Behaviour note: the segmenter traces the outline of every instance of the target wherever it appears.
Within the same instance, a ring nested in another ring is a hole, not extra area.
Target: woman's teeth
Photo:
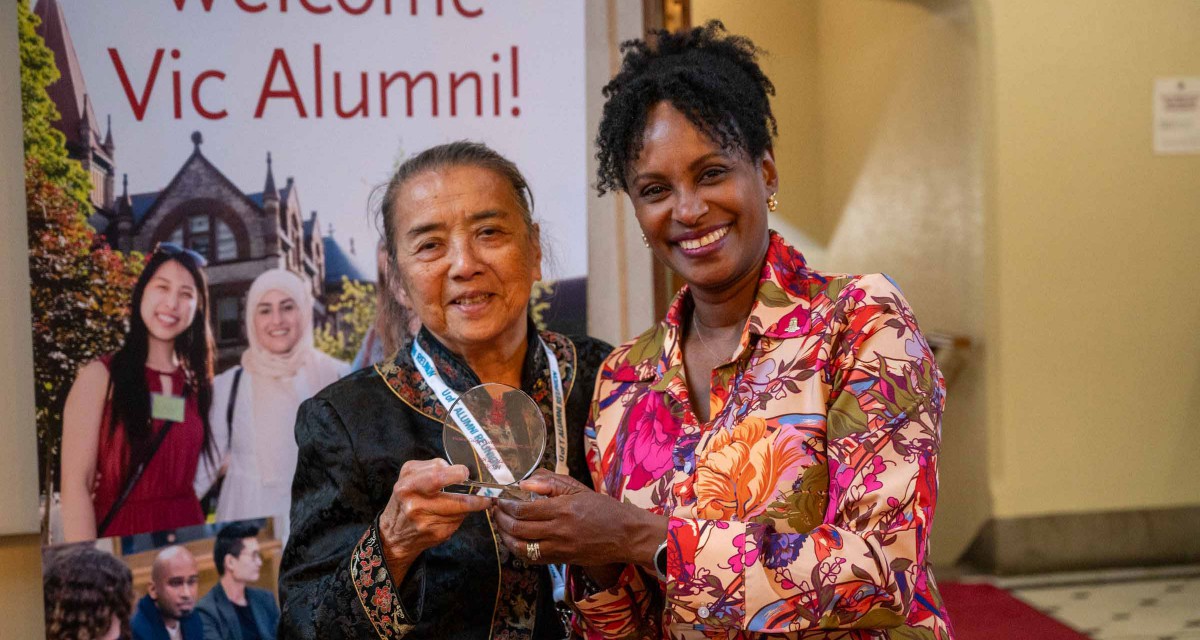
[[[723,238],[729,232],[729,227],[725,226],[711,232],[697,239],[685,240],[680,241],[679,244],[682,248],[689,251],[699,249],[709,245]]]
[[[161,323],[168,326],[178,323],[179,319],[175,317],[161,314],[156,314],[155,318],[156,317],[159,321]]]
[[[454,303],[461,305],[466,305],[479,304],[485,302],[488,298],[490,294],[479,294],[470,296],[458,298]]]

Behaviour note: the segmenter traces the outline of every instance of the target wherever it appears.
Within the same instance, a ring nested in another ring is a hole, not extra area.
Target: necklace
[[[702,323],[696,318],[694,310],[690,318],[691,322],[691,332],[698,337],[704,349],[715,359],[721,363],[725,360],[711,349],[704,338],[699,328]]]

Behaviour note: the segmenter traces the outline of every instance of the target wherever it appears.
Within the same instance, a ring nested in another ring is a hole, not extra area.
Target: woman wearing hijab
[[[297,407],[304,401],[349,371],[348,365],[319,351],[313,345],[312,299],[307,285],[298,276],[281,268],[262,273],[248,290],[246,306],[246,332],[250,347],[243,353],[240,367],[231,368],[215,378],[210,420],[218,453],[226,472],[217,503],[216,520],[225,521],[274,516],[276,529],[285,540],[289,530],[288,511],[291,499],[291,484],[297,461],[297,449],[293,432]],[[220,473],[214,464],[200,464],[195,483],[197,494],[203,494]]]

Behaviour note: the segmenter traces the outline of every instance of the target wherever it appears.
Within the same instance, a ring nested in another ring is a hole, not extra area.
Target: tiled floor
[[[1168,568],[1031,576],[995,580],[996,584],[1051,616],[1097,640],[1200,640],[1200,565]]]

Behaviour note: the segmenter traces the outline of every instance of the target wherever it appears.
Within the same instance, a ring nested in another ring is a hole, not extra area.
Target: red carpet
[[[956,640],[1088,640],[1086,636],[1051,618],[999,588],[985,584],[944,583],[938,585],[955,633]]]

